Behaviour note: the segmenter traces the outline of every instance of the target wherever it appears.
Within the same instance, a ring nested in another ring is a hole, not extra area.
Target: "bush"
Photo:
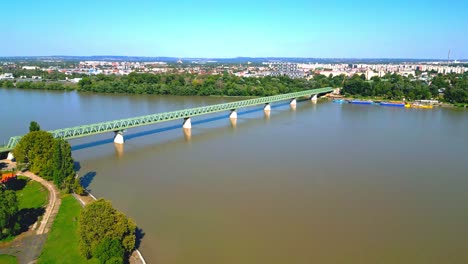
[[[85,189],[82,186],[80,182],[80,178],[76,178],[74,179],[73,188],[73,192],[79,195],[85,195],[86,193]]]
[[[120,241],[116,239],[112,239],[106,238],[100,242],[93,251],[94,252],[92,254],[94,258],[98,258],[102,264],[109,263],[123,263],[124,254],[124,250]]]
[[[101,247],[118,247],[113,244],[107,244],[106,239],[111,240],[117,240],[123,248],[124,254],[128,254],[134,249],[135,245],[136,235],[135,236],[136,227],[135,223],[129,219],[122,213],[113,208],[109,200],[100,199],[88,205],[87,205],[81,213],[79,221],[80,251],[87,258],[96,257],[93,255],[97,252],[100,252]]]

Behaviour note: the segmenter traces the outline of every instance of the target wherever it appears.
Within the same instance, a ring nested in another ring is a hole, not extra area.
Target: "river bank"
[[[408,103],[420,103],[421,100],[395,100],[387,99],[383,97],[371,97],[359,96],[339,95],[331,95],[327,97],[331,100],[337,99],[341,99],[346,101],[359,100],[369,100],[378,103],[382,102],[397,101]],[[432,106],[448,108],[468,108],[468,104],[452,103],[439,101],[436,103],[431,103]]]
[[[45,180],[29,171],[24,171],[17,174],[39,183],[49,191],[47,206],[45,208],[44,213],[34,225],[26,232],[22,233],[11,241],[0,243],[0,254],[7,254],[17,256],[19,263],[31,263],[39,260],[39,263],[49,263],[55,257],[50,258],[50,252],[61,251],[58,247],[62,245],[57,245],[52,247],[48,246],[49,241],[48,234],[53,226],[56,228],[52,232],[55,236],[60,235],[54,240],[60,240],[68,236],[64,228],[60,227],[64,223],[55,226],[54,221],[59,212],[62,201],[60,192],[53,183]],[[84,196],[73,194],[74,199],[83,207],[97,199],[93,195],[88,192],[88,195]],[[136,249],[132,253],[129,260],[129,264],[147,264],[140,252]],[[0,161],[6,169],[14,170],[16,167],[16,162],[5,159]],[[61,216],[62,218],[67,217],[68,212],[74,212],[66,210],[66,214]],[[50,259],[45,262],[43,258]],[[75,250],[78,252],[78,246]],[[64,229],[60,231],[56,229]],[[78,213],[75,217],[74,218],[78,217]],[[43,253],[45,257],[42,257]]]

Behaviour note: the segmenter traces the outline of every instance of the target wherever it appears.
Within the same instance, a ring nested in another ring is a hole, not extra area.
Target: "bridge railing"
[[[333,88],[329,87],[325,88],[322,88],[272,96],[251,99],[227,103],[213,105],[175,111],[161,113],[142,116],[133,118],[129,118],[103,122],[60,129],[49,131],[56,138],[70,139],[93,135],[108,132],[112,132],[124,130],[130,128],[175,120],[179,119],[231,110],[262,104],[275,102],[284,100],[323,93],[333,92]],[[7,146],[7,150],[13,149],[22,137],[20,136],[10,137]]]

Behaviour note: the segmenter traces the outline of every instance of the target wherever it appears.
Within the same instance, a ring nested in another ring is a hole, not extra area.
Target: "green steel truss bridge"
[[[330,87],[322,88],[272,96],[245,100],[227,103],[213,105],[175,111],[161,113],[129,118],[78,126],[48,131],[56,138],[68,139],[72,139],[110,132],[121,132],[130,128],[153,124],[180,119],[186,119],[192,117],[226,111],[234,111],[241,108],[264,104],[307,96],[313,96],[318,94],[329,93],[335,90]],[[0,153],[7,152],[13,150],[23,136],[12,136],[9,140],[6,146],[0,146]]]

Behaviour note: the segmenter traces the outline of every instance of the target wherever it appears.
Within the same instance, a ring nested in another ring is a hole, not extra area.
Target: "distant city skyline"
[[[465,32],[468,27],[468,20],[465,13],[468,9],[468,2],[460,2],[453,4],[430,0],[423,1],[415,0],[410,2],[399,0],[382,2],[365,0],[358,2],[341,0],[297,1],[253,1],[239,0],[234,2],[214,1],[179,1],[175,3],[167,1],[95,1],[85,0],[77,2],[20,0],[2,3],[2,19],[6,22],[0,44],[0,56],[51,56],[55,55],[86,56],[94,55],[199,58],[273,57],[320,58],[385,58],[446,59],[449,49],[451,60],[468,60],[468,36]]]

